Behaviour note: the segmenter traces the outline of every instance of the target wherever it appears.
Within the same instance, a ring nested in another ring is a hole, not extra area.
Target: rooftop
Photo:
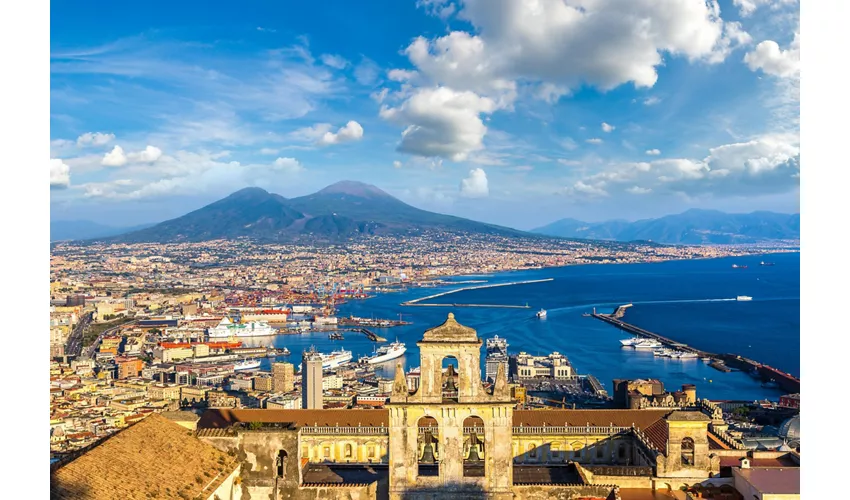
[[[456,321],[453,313],[448,313],[446,321],[440,325],[426,330],[423,336],[422,342],[459,342],[466,343],[470,342],[477,343],[481,342],[475,330],[469,327],[462,325]]]
[[[101,499],[106,498],[143,499],[152,497],[169,498],[176,497],[179,491],[185,491],[192,498],[203,495],[208,496],[239,466],[233,458],[194,437],[184,428],[157,414],[153,414],[148,417],[107,439],[55,471],[51,478],[51,498],[62,499]]]
[[[800,467],[785,468],[765,467],[757,467],[759,468],[741,469],[735,469],[733,473],[738,474],[750,484],[755,489],[763,494],[800,494]]]

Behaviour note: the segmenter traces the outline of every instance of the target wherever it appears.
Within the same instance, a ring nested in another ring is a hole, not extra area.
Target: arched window
[[[439,470],[440,451],[439,442],[439,430],[438,423],[434,417],[426,416],[419,419],[418,424],[419,429],[417,442],[418,446],[417,452],[417,456],[419,464],[417,473],[421,476],[439,476]]]
[[[346,443],[344,449],[344,457],[347,459],[351,459],[353,456],[353,450],[351,444]]]
[[[286,468],[286,464],[288,455],[285,450],[280,450],[276,458],[277,477],[285,477]]]
[[[535,444],[530,444],[528,447],[528,454],[530,458],[535,459],[537,458],[537,449]]]
[[[484,420],[477,416],[470,416],[463,420],[463,476],[468,477],[484,477],[485,446],[484,433]]]
[[[453,356],[448,356],[443,359],[441,364],[442,368],[441,382],[442,386],[442,398],[445,400],[450,400],[457,401],[459,390],[459,379],[460,381],[458,370],[459,364],[458,359]]]
[[[689,437],[687,437],[682,440],[681,445],[681,457],[682,465],[694,465],[694,441]]]

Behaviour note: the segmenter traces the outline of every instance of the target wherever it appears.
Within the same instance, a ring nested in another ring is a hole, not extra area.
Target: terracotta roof
[[[339,426],[352,427],[363,426],[376,427],[388,425],[388,410],[376,410],[363,409],[339,410],[328,409],[320,410],[303,409],[291,410],[257,409],[211,409],[204,412],[198,424],[198,429],[219,428],[225,428],[237,423],[291,423],[299,427],[308,426]]]
[[[607,426],[611,425],[623,427],[629,427],[633,425],[640,429],[645,429],[662,419],[673,411],[669,409],[620,410],[583,410],[561,409],[536,409],[534,410],[514,410],[513,415],[513,426],[521,426],[583,426],[587,425],[594,426]]]
[[[194,437],[184,428],[155,413],[143,420],[112,436],[57,470],[51,477],[51,498],[85,500],[121,498],[131,500],[149,498],[153,496],[160,498],[175,498],[183,490],[192,498],[203,495],[205,499],[239,466],[235,459]]]
[[[657,450],[666,455],[667,448],[667,444],[669,437],[668,427],[666,421],[662,418],[653,423],[645,428],[641,429],[649,441],[654,445]]]
[[[707,434],[709,446],[709,450],[728,449],[732,449],[728,445],[710,431]]]
[[[756,458],[750,459],[750,466],[758,468],[787,468],[800,467],[792,459],[784,456],[781,456],[776,458]],[[742,457],[720,457],[720,467],[740,467],[741,463]]]
[[[748,482],[757,491],[763,494],[800,494],[800,468],[796,467],[794,468],[754,468],[737,470],[737,473]]]

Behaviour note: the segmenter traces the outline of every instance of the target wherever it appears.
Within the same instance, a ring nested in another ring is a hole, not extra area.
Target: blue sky
[[[417,207],[527,229],[568,216],[588,221],[653,217],[697,207],[734,211],[771,210],[795,213],[799,208],[799,5],[793,0],[551,0],[373,1],[363,2],[203,2],[87,2],[83,5],[55,1],[51,6],[51,220],[86,219],[119,227],[174,218],[249,185],[290,197],[308,194],[341,179],[369,182]]]

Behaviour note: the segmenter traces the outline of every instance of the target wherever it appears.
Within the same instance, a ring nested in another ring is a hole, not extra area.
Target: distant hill
[[[115,227],[96,223],[91,221],[83,220],[75,220],[71,221],[50,221],[50,242],[77,240],[81,240],[108,237],[134,231],[152,226],[153,224],[148,224],[126,227]]]
[[[523,231],[421,210],[406,204],[374,186],[354,181],[341,181],[312,194],[298,198],[288,199],[259,188],[246,188],[181,217],[160,223],[152,227],[108,239],[119,242],[156,242],[199,241],[245,237],[264,240],[316,239],[331,240],[362,235],[389,234],[413,234],[428,230],[433,230],[488,234],[505,236],[540,237]]]
[[[714,210],[692,209],[679,214],[631,222],[620,220],[592,223],[588,223],[571,219],[562,219],[545,226],[532,230],[533,233],[570,238],[623,241],[648,240],[665,244],[728,244],[753,243],[783,240],[798,240],[800,236],[800,223],[799,214],[782,214],[764,211],[759,211],[746,214],[730,214]]]

